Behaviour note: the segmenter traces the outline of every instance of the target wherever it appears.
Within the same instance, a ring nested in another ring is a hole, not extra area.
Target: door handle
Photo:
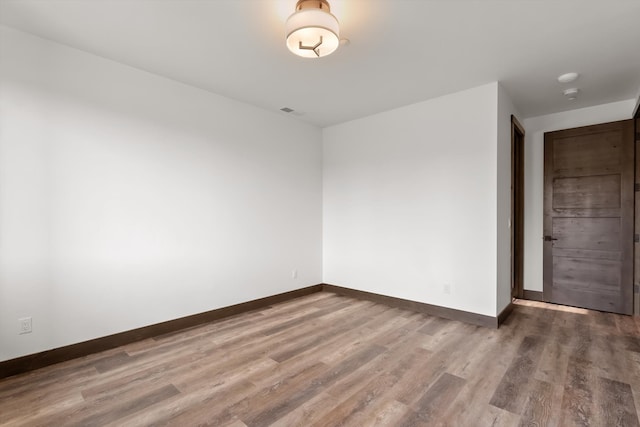
[[[545,236],[543,237],[544,241],[553,241],[558,240],[557,238],[553,238],[552,236]]]

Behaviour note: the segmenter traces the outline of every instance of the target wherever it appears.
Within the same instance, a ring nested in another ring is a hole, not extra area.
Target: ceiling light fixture
[[[327,0],[298,0],[296,6],[296,10],[288,19],[286,23],[286,32],[287,36],[286,41],[288,49],[293,53],[299,56],[307,58],[317,58],[329,55],[337,49],[340,43],[339,36],[339,24],[337,19],[334,15],[330,13],[330,7]]]

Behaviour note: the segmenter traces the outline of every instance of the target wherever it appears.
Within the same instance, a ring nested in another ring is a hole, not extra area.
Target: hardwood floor
[[[160,336],[0,381],[0,425],[22,426],[139,426],[143,425],[284,426],[408,426],[431,425],[470,426],[637,426],[640,401],[640,323],[636,318],[522,301],[500,329],[494,330],[392,308],[379,304],[322,292],[168,335]]]

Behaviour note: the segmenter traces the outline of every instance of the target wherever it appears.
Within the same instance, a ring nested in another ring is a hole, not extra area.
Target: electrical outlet
[[[443,285],[443,292],[446,294],[451,294],[451,284],[447,283]]]
[[[22,318],[18,319],[19,325],[19,334],[24,334],[31,333],[32,331],[32,318],[30,317],[24,317],[26,318]]]
[[[297,277],[297,270],[295,269],[294,268],[291,272],[291,277],[292,279],[296,279]]]

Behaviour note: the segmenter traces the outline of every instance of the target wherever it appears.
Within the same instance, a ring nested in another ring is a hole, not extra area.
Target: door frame
[[[511,242],[511,298],[524,299],[524,182],[524,154],[525,132],[524,128],[513,114],[511,116],[511,216],[510,220]]]

